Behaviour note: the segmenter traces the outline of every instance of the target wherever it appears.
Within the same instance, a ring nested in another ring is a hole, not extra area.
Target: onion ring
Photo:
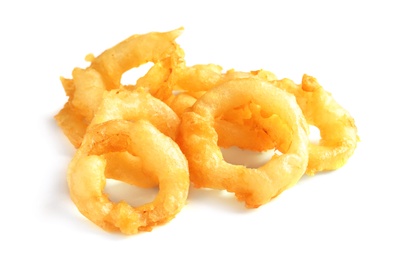
[[[173,110],[160,100],[155,98],[148,93],[146,89],[139,88],[134,90],[117,89],[106,92],[103,96],[103,100],[90,124],[89,128],[93,126],[110,120],[121,119],[130,121],[147,120],[155,126],[160,131],[174,140],[179,126],[180,120]],[[141,187],[154,187],[158,185],[158,181],[156,177],[142,172],[142,165],[141,160],[127,152],[113,152],[104,155],[107,161],[105,173],[107,177],[120,180],[127,183]],[[134,175],[129,173],[134,171]]]
[[[174,82],[174,89],[182,92],[171,99],[170,103],[166,102],[179,116],[201,96],[208,90],[232,80],[242,78],[258,78],[267,81],[277,79],[274,74],[266,70],[262,70],[247,72],[238,71],[231,69],[223,73],[222,67],[214,64],[199,64],[189,67],[185,66],[179,66],[172,72],[176,74]],[[245,104],[242,106],[233,108],[228,111],[220,118],[215,120],[215,128],[218,135],[218,145],[223,148],[228,148],[232,146],[236,146],[242,149],[246,149],[256,151],[266,151],[274,148],[274,144],[267,132],[261,130],[264,125],[258,126],[249,123],[252,119],[252,114],[249,108],[250,104]],[[270,123],[273,129],[282,122],[276,122],[272,120],[264,127],[268,128]]]
[[[187,158],[189,163],[190,177],[196,187],[202,187],[232,191],[240,201],[244,201],[247,208],[256,208],[266,203],[297,182],[306,170],[308,159],[308,149],[307,124],[303,115],[293,96],[264,81],[252,78],[245,78],[231,80],[217,87],[210,89],[200,98],[196,102],[189,111],[183,112],[177,142]],[[259,104],[266,114],[277,114],[288,126],[292,131],[292,140],[277,140],[288,145],[287,149],[282,151],[282,155],[274,156],[265,164],[257,169],[251,169],[241,165],[233,165],[224,161],[221,151],[217,144],[218,137],[214,125],[215,119],[230,109],[251,102]]]
[[[278,79],[273,73],[263,70],[244,72],[231,69],[225,72],[221,66],[213,64],[186,66],[184,50],[174,41],[183,31],[183,27],[167,32],[154,32],[130,37],[96,56],[89,54],[84,59],[91,64],[86,69],[74,68],[71,79],[61,78],[62,85],[68,99],[55,118],[65,135],[77,149],[67,171],[67,181],[71,198],[82,215],[105,230],[133,234],[143,231],[151,231],[155,226],[166,223],[175,217],[186,204],[190,182],[198,188],[226,190],[231,193],[248,208],[258,208],[298,182],[305,173],[312,175],[319,171],[332,170],[342,167],[353,153],[359,140],[354,120],[312,76],[304,75],[300,86],[289,79]],[[124,201],[115,203],[103,192],[108,178],[145,188],[158,187],[159,191],[154,201],[135,208]],[[248,168],[246,160],[232,164],[226,161],[226,149],[233,146],[258,152],[274,150],[274,155],[265,163],[257,168]],[[154,65],[133,84],[121,82],[124,73],[149,62]],[[309,124],[320,129],[321,139],[318,145],[309,140]]]
[[[80,147],[73,158],[68,168],[67,179],[72,200],[82,214],[97,225],[106,230],[111,231],[118,230],[126,234],[134,234],[140,231],[150,231],[154,226],[168,222],[182,209],[186,202],[189,186],[189,181],[187,161],[177,145],[173,140],[163,134],[147,121],[139,121],[133,122],[122,120],[112,120],[93,126],[88,130]],[[126,151],[141,158],[144,169],[156,174],[159,184],[159,192],[153,202],[134,208],[125,202],[112,203],[103,192],[106,177],[105,173],[106,161],[102,154],[108,151],[113,152]]]
[[[278,80],[274,74],[268,71],[260,70],[245,72],[230,70],[225,73],[221,73],[221,66],[208,65],[197,65],[185,68],[185,70],[180,72],[178,87],[192,92],[205,91],[233,79],[250,77],[262,79],[294,95],[308,123],[319,128],[321,135],[321,139],[318,145],[310,141],[309,146],[309,163],[305,174],[313,175],[317,172],[338,169],[344,165],[354,152],[359,139],[354,120],[349,113],[335,101],[331,94],[323,89],[313,77],[304,74],[302,84],[298,85],[287,79]],[[273,148],[270,138],[265,137],[270,131],[271,140],[276,133],[291,133],[277,130],[285,125],[272,117],[270,122],[251,111],[251,107],[247,106],[243,111],[235,109],[228,111],[222,118],[221,126],[217,124],[216,129],[219,135],[219,142],[221,146],[226,147],[230,145],[232,137],[231,132],[240,131],[238,140],[244,139],[245,141],[236,145],[241,148],[257,151],[264,151]],[[205,79],[209,74],[210,80]],[[246,130],[243,134],[242,127]],[[194,83],[188,85],[188,81]],[[262,127],[267,131],[261,131]],[[246,139],[241,137],[250,136]]]
[[[254,150],[263,151],[269,150],[274,148],[274,144],[268,135],[265,131],[260,131],[256,128],[247,125],[230,122],[226,117],[215,119],[215,129],[218,134],[218,145],[223,148],[228,148],[232,146],[236,146],[242,149],[249,149],[254,148]],[[168,100],[169,106],[181,117],[184,112],[196,102],[197,98],[193,97],[191,93],[187,92],[182,92],[171,97],[173,98]],[[242,117],[239,115],[235,115],[239,109],[233,109],[228,113],[237,118]]]
[[[106,50],[97,57],[88,56],[87,60],[92,63],[87,69],[76,68],[73,70],[72,79],[60,78],[66,94],[69,98],[64,107],[55,117],[57,123],[74,147],[78,148],[81,144],[82,136],[77,136],[69,129],[76,127],[83,134],[93,117],[102,100],[102,96],[105,91],[122,88],[121,81],[122,75],[128,70],[149,62],[157,63],[167,59],[178,60],[178,58],[172,56],[184,54],[180,50],[179,46],[175,43],[175,39],[182,33],[183,27],[169,32],[155,32],[139,35],[134,35],[121,42],[113,47]]]
[[[107,90],[100,74],[92,68],[83,69],[75,68],[72,73],[73,79],[60,78],[64,89],[69,98],[59,113],[55,115],[55,119],[65,135],[67,137],[74,147],[78,148],[80,146],[82,139],[87,127],[93,116],[97,107],[100,105],[103,93]],[[78,129],[78,132],[74,132],[74,129]]]
[[[93,68],[101,74],[109,90],[119,88],[122,76],[125,72],[148,62],[156,63],[157,62],[173,55],[178,46],[175,42],[175,39],[183,32],[183,28],[179,28],[168,32],[153,32],[146,34],[138,35],[134,35],[119,43],[113,47],[105,51],[92,61],[91,66]]]
[[[331,94],[322,87],[315,78],[308,75],[303,75],[302,82],[299,86],[288,79],[271,82],[276,86],[287,91],[295,96],[298,103],[308,123],[317,127],[320,131],[321,139],[318,144],[310,142],[309,147],[309,162],[306,173],[309,175],[313,175],[318,172],[322,171],[335,170],[343,166],[348,160],[354,152],[359,141],[357,130],[353,117],[340,105],[336,101]]]

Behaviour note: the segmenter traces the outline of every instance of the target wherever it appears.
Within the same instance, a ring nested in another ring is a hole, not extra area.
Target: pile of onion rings
[[[304,174],[314,175],[319,172],[337,169],[345,164],[355,151],[359,139],[353,117],[318,83],[314,77],[303,75],[300,85],[287,78],[279,79],[273,73],[263,70],[245,72],[233,70],[223,71],[221,66],[213,64],[186,65],[183,49],[175,42],[184,29],[180,28],[167,32],[154,32],[132,36],[97,56],[90,54],[85,59],[91,63],[87,68],[74,68],[71,78],[60,78],[68,99],[55,118],[66,137],[77,150],[68,168],[67,179],[71,198],[81,213],[95,224],[108,231],[119,231],[125,234],[135,234],[141,231],[150,231],[153,227],[166,223],[175,217],[185,205],[190,187],[225,190],[232,193],[249,208],[260,207],[298,182]],[[107,179],[113,179],[144,188],[159,187],[159,192],[152,202],[134,208],[124,201],[113,203],[104,192]],[[221,149],[233,147],[260,152],[275,151],[271,159],[256,169],[226,162]],[[123,73],[151,61],[154,65],[132,85],[121,84]],[[321,139],[317,144],[309,139],[310,126],[315,126],[320,130]]]

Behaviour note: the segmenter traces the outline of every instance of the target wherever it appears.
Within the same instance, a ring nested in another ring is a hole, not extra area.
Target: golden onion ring
[[[309,147],[309,161],[306,173],[312,175],[321,171],[335,170],[343,166],[351,156],[356,148],[359,138],[354,120],[350,113],[337,103],[333,96],[322,87],[314,77],[303,75],[302,82],[299,86],[288,79],[273,81],[276,86],[289,92],[294,95],[306,119],[309,124],[317,127],[320,131],[321,138],[318,144],[310,142]]]
[[[197,100],[190,110],[183,113],[177,142],[184,153],[189,163],[190,177],[195,186],[225,190],[235,193],[238,199],[245,202],[246,207],[253,208],[259,207],[278,195],[287,188],[295,184],[305,172],[308,160],[308,147],[307,124],[303,115],[293,96],[262,80],[250,78],[232,80],[209,90]],[[287,145],[287,149],[282,151],[282,155],[273,156],[270,161],[257,169],[248,168],[242,165],[235,165],[225,162],[217,143],[218,135],[215,129],[215,119],[232,108],[251,102],[259,104],[266,114],[278,115],[292,131],[292,136],[290,140],[283,139],[277,140],[283,148]]]
[[[106,230],[111,231],[118,230],[126,234],[134,234],[140,231],[150,231],[154,226],[168,222],[182,209],[186,202],[189,188],[189,181],[187,161],[177,145],[171,138],[166,136],[147,121],[141,121],[132,122],[124,120],[113,120],[95,125],[88,130],[81,145],[77,150],[68,168],[67,179],[72,200],[82,214],[97,225]],[[142,159],[143,170],[155,174],[159,183],[159,191],[155,199],[151,202],[141,206],[133,207],[123,201],[116,203],[112,202],[103,191],[106,181],[105,171],[106,160],[103,154],[110,152],[124,152],[128,152]]]
[[[66,94],[69,98],[64,107],[55,117],[57,123],[71,143],[77,148],[81,145],[82,136],[73,134],[73,129],[79,129],[79,134],[84,134],[84,130],[88,126],[101,102],[104,92],[114,89],[118,89],[122,87],[121,82],[122,75],[127,71],[149,62],[158,63],[168,59],[176,60],[179,58],[171,58],[176,55],[182,55],[179,46],[175,43],[175,39],[182,33],[183,27],[169,32],[155,32],[139,35],[134,35],[114,46],[106,50],[97,57],[89,57],[91,64],[87,69],[75,68],[72,73],[72,79],[68,79],[61,77],[61,81]]]
[[[110,120],[121,119],[130,121],[147,120],[155,126],[160,131],[174,140],[179,126],[180,120],[173,110],[160,100],[155,98],[148,93],[146,89],[139,88],[134,90],[118,89],[106,92],[103,96],[103,100],[90,124],[89,128],[93,126]],[[107,161],[105,173],[107,177],[120,180],[124,182],[142,187],[155,187],[159,184],[155,175],[151,175],[142,172],[142,164],[140,159],[127,152],[112,152],[104,155]]]

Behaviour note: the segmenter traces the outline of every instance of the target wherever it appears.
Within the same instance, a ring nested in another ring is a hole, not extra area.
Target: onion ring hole
[[[309,135],[309,139],[312,144],[316,144],[318,145],[320,140],[321,140],[320,132],[319,128],[313,125],[309,125],[309,131],[310,131]]]
[[[121,84],[125,86],[128,85],[136,85],[137,80],[143,76],[151,69],[154,64],[153,62],[148,62],[146,63],[145,63],[136,68],[133,68],[129,70],[124,73],[123,74],[121,78]]]
[[[150,188],[143,188],[120,181],[112,179],[106,179],[106,184],[104,189],[104,193],[108,194],[108,197],[112,202],[117,203],[121,201],[124,201],[133,207],[138,207],[151,202],[155,199],[158,193],[158,187]]]
[[[279,155],[283,154],[280,151],[273,149],[267,151],[259,152],[246,149],[242,149],[236,146],[233,146],[228,148],[221,148],[221,150],[224,160],[228,163],[235,165],[243,165],[248,168],[259,168],[265,164],[271,159],[273,155]]]

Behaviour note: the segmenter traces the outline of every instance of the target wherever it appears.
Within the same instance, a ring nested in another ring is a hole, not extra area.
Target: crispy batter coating
[[[124,120],[111,120],[94,126],[88,130],[80,147],[73,158],[69,166],[67,177],[71,198],[81,213],[94,223],[106,230],[111,231],[118,230],[126,234],[134,234],[140,231],[150,231],[153,227],[170,221],[185,206],[189,188],[189,179],[187,161],[177,145],[171,138],[166,136],[147,121],[141,121],[132,122]],[[159,193],[153,202],[134,208],[125,202],[112,203],[103,192],[106,180],[105,170],[107,161],[103,155],[110,152],[127,152],[141,158],[143,170],[155,175],[159,183]]]
[[[125,234],[135,234],[141,231],[147,231],[174,218],[186,204],[190,181],[197,187],[225,190],[231,192],[249,208],[256,208],[268,202],[296,183],[304,173],[312,175],[321,171],[337,169],[345,164],[354,152],[359,140],[354,119],[312,76],[304,75],[301,84],[296,84],[290,79],[278,79],[275,74],[265,70],[260,70],[245,72],[232,69],[224,72],[221,66],[214,64],[186,65],[184,51],[175,41],[182,32],[183,28],[166,32],[154,32],[132,36],[105,51],[98,56],[88,55],[85,59],[91,63],[86,69],[74,68],[71,79],[61,78],[62,85],[68,99],[55,118],[62,131],[77,150],[68,168],[67,177],[71,198],[81,213],[97,225],[108,231],[119,231]],[[152,202],[134,208],[123,201],[114,204],[103,192],[107,179],[114,179],[144,188],[159,186],[159,193]],[[225,162],[221,150],[232,146],[255,151],[275,150],[273,157],[266,163],[258,168],[250,168]],[[120,84],[124,72],[152,61],[153,65],[133,86]],[[321,139],[318,145],[308,140],[309,125],[315,125],[320,131]]]
[[[262,80],[250,78],[232,80],[209,90],[200,98],[196,102],[189,111],[182,113],[179,135],[177,141],[188,160],[191,180],[196,186],[217,189],[224,189],[235,194],[238,199],[245,202],[246,207],[255,208],[266,203],[297,182],[306,170],[308,159],[308,149],[307,124],[304,117],[293,96]],[[279,116],[292,131],[292,135],[290,140],[282,138],[275,141],[287,146],[282,155],[275,156],[267,163],[257,169],[253,169],[240,165],[235,165],[225,162],[217,142],[218,136],[214,126],[215,120],[230,109],[251,102],[260,105],[266,114]]]
[[[160,63],[169,59],[176,54],[182,55],[183,53],[175,42],[175,39],[182,33],[183,27],[169,32],[154,32],[138,35],[134,35],[123,41],[113,47],[106,50],[96,58],[88,57],[91,64],[87,69],[76,68],[73,70],[72,79],[61,78],[62,84],[66,94],[69,98],[64,107],[55,117],[57,123],[71,143],[77,148],[79,147],[86,129],[93,117],[102,100],[102,97],[105,92],[113,89],[118,89],[123,87],[120,82],[123,74],[130,69],[139,67],[139,66],[148,62]],[[179,58],[171,58],[175,61]],[[77,133],[72,129],[78,129]]]
[[[110,120],[121,119],[130,121],[147,120],[155,126],[160,131],[174,140],[176,136],[180,120],[173,110],[160,100],[155,98],[144,89],[139,88],[134,90],[118,89],[106,92],[103,96],[103,100],[91,122],[90,127]],[[117,179],[141,187],[154,187],[158,185],[158,181],[155,175],[150,175],[146,173],[142,173],[142,164],[140,159],[127,152],[112,152],[104,155],[107,161],[106,170],[106,177]]]
[[[343,166],[353,154],[359,141],[359,137],[357,133],[357,128],[353,118],[348,111],[343,108],[334,98],[333,96],[322,87],[314,77],[307,75],[303,75],[302,82],[299,86],[289,79],[285,79],[272,82],[278,87],[292,93],[295,97],[308,123],[317,127],[320,131],[321,139],[318,144],[310,142],[309,147],[309,162],[306,173],[312,175],[321,171],[335,170]]]

